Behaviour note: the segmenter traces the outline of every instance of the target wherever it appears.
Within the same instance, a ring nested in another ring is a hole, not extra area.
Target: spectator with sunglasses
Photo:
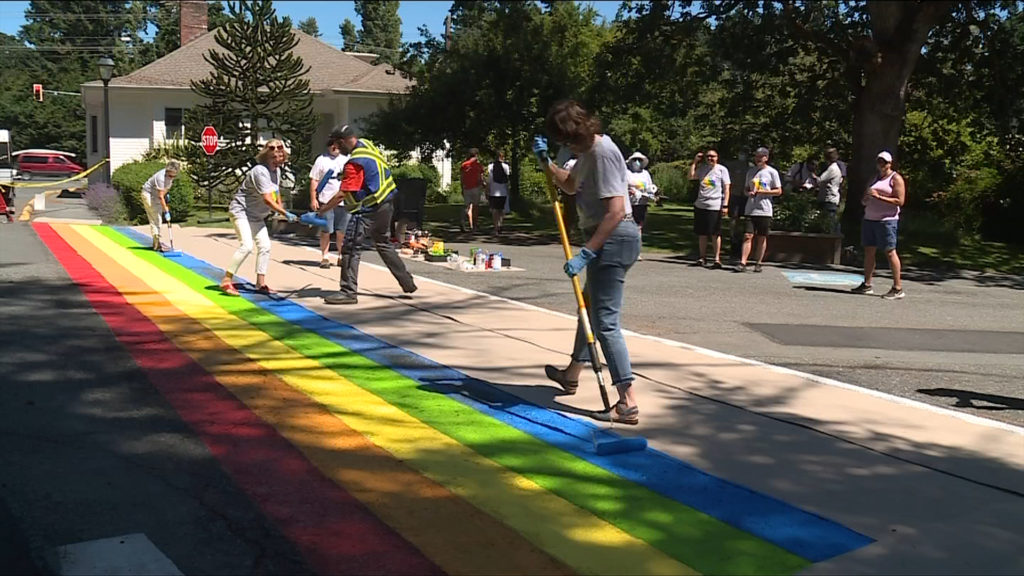
[[[709,240],[714,242],[714,258],[712,268],[721,270],[722,264],[720,259],[722,218],[727,213],[730,200],[731,177],[727,168],[718,163],[718,152],[712,149],[705,153],[698,153],[690,166],[689,179],[698,182],[698,196],[695,202],[694,219],[694,231],[698,237],[699,245],[699,257],[694,266],[707,266],[707,251]],[[706,157],[706,163],[698,169],[698,163]]]
[[[285,209],[281,203],[279,189],[280,169],[288,160],[288,154],[281,140],[270,139],[256,157],[257,164],[246,173],[234,197],[229,205],[228,210],[240,243],[220,283],[221,288],[226,294],[239,295],[233,281],[239,268],[255,247],[257,252],[256,267],[256,290],[266,295],[275,293],[267,285],[265,279],[269,264],[271,245],[265,218],[275,212],[282,215],[290,222],[296,221],[297,217]]]

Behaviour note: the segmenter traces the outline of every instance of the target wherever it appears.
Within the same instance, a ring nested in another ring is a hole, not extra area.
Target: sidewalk
[[[1024,538],[1018,520],[1024,516],[1024,430],[851,387],[631,333],[627,339],[632,353],[642,411],[641,425],[624,433],[645,435],[651,446],[708,472],[814,512],[877,540],[865,548],[810,567],[806,573],[1016,573],[1024,570]],[[584,375],[576,397],[559,397],[543,376],[542,365],[566,362],[575,321],[562,315],[419,278],[420,289],[411,300],[393,298],[401,291],[385,269],[363,263],[359,305],[333,308],[322,304],[320,297],[337,287],[337,271],[293,264],[315,260],[307,249],[275,243],[268,282],[296,303],[471,376],[488,381],[537,404],[571,413],[601,406],[592,375]],[[218,267],[228,262],[235,247],[234,235],[218,230],[181,229],[176,235],[177,247]]]

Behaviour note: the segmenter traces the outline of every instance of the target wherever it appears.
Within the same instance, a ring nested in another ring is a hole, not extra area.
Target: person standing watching
[[[840,234],[840,226],[838,213],[841,197],[840,189],[844,178],[843,172],[838,162],[838,151],[834,148],[826,148],[825,153],[825,159],[827,166],[824,172],[817,177],[818,189],[817,199],[819,210],[828,215],[830,226],[830,233],[835,234]]]
[[[630,201],[633,212],[633,218],[637,225],[640,234],[642,247],[642,233],[650,201],[656,196],[657,187],[653,182],[650,174],[646,169],[649,163],[648,158],[637,150],[626,161],[627,169],[627,181]],[[637,259],[642,260],[642,254]]]
[[[689,179],[693,181],[699,181],[697,198],[695,202],[694,217],[694,232],[698,236],[699,248],[699,257],[694,265],[707,266],[707,251],[709,240],[714,242],[714,260],[711,268],[722,269],[722,264],[720,259],[722,218],[726,215],[730,201],[731,178],[727,168],[718,163],[719,156],[716,150],[711,149],[705,153],[698,153],[690,166]],[[706,163],[698,168],[698,163],[706,157]]]
[[[366,236],[370,237],[378,254],[407,295],[418,290],[413,278],[396,252],[389,238],[391,220],[394,211],[393,200],[396,187],[389,167],[380,151],[371,141],[357,138],[356,130],[346,125],[335,129],[329,135],[329,142],[335,143],[341,152],[349,157],[343,169],[340,192],[318,211],[322,216],[344,202],[353,206],[352,210],[355,217],[352,237],[343,247],[339,291],[324,298],[326,304],[344,305],[357,303],[360,250]]]
[[[864,248],[864,281],[851,291],[858,294],[873,294],[872,279],[875,268],[875,259],[878,248],[884,250],[888,259],[893,278],[893,286],[882,298],[892,300],[905,298],[901,280],[901,262],[896,251],[898,225],[901,209],[904,205],[906,191],[905,182],[901,175],[893,170],[893,158],[889,151],[881,151],[876,158],[878,173],[876,180],[863,196],[862,202],[865,208],[862,226],[862,244]]]
[[[141,196],[151,230],[153,242],[153,250],[162,251],[160,236],[160,227],[161,217],[169,226],[171,217],[167,201],[167,195],[180,169],[180,163],[176,160],[169,160],[164,168],[158,171],[145,182],[141,190]]]
[[[586,269],[587,273],[583,289],[596,338],[599,342],[619,398],[610,412],[595,414],[597,418],[630,424],[638,424],[639,411],[632,387],[634,380],[627,347],[621,331],[621,314],[626,275],[640,254],[640,238],[628,197],[627,168],[619,148],[601,129],[599,121],[575,101],[563,100],[553,105],[546,116],[545,129],[552,138],[578,155],[578,160],[570,172],[558,167],[549,159],[546,139],[540,135],[535,139],[533,149],[545,171],[562,191],[577,191],[577,205],[585,242],[579,253],[566,262],[563,270],[572,278]],[[591,358],[583,327],[578,324],[570,363],[563,369],[545,365],[546,376],[572,395],[577,389],[579,375],[584,365],[601,359]]]
[[[474,206],[480,203],[483,181],[484,169],[478,158],[479,150],[472,147],[469,151],[469,157],[460,165],[460,180],[464,202],[464,214],[460,224],[460,230],[465,232],[465,224],[467,221],[471,232],[476,232],[476,223],[474,211]]]
[[[745,272],[753,243],[756,262],[754,272],[760,273],[770,231],[773,214],[772,198],[782,194],[782,184],[777,170],[768,164],[769,152],[767,148],[761,147],[755,151],[755,166],[748,170],[745,181],[745,188],[747,199],[745,210],[746,220],[746,229],[738,272]]]
[[[797,163],[790,167],[786,175],[786,182],[788,190],[794,193],[806,190],[812,190],[816,188],[817,171],[817,162],[813,155],[809,154],[803,162]]]
[[[322,204],[326,204],[339,192],[342,169],[348,158],[340,153],[336,143],[331,142],[327,145],[327,150],[316,159],[310,171],[310,209],[317,212]],[[335,235],[338,256],[337,265],[341,265],[345,232],[352,215],[343,207],[339,206],[324,215],[327,225],[320,235],[321,260],[318,266],[323,269],[330,269],[330,262],[328,258],[331,233]],[[318,194],[317,188],[322,178],[326,175],[328,171],[332,171],[332,175]]]
[[[504,162],[504,153],[499,150],[496,155],[496,160],[491,164],[488,188],[488,200],[492,217],[495,236],[501,236],[505,208],[508,196],[509,175],[511,170],[508,164]]]
[[[297,217],[282,206],[279,199],[280,168],[288,161],[288,154],[281,139],[270,139],[256,157],[257,163],[245,175],[228,209],[240,243],[220,283],[221,288],[226,294],[239,295],[233,279],[244,260],[253,252],[254,240],[257,252],[256,269],[257,278],[256,287],[259,292],[266,294],[275,293],[266,285],[265,278],[269,265],[271,244],[265,218],[273,211],[285,216],[290,223],[296,221]]]

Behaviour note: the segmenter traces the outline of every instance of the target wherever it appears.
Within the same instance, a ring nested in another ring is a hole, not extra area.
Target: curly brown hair
[[[585,149],[589,148],[595,135],[602,132],[600,120],[589,112],[575,100],[567,99],[555,103],[549,110],[545,122],[546,131],[556,142]]]

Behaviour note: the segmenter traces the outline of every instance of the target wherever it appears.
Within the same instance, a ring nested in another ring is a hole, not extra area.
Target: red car
[[[36,176],[48,176],[69,177],[81,172],[85,169],[69,160],[65,156],[55,153],[25,153],[18,156],[18,169],[23,179],[28,180]]]

